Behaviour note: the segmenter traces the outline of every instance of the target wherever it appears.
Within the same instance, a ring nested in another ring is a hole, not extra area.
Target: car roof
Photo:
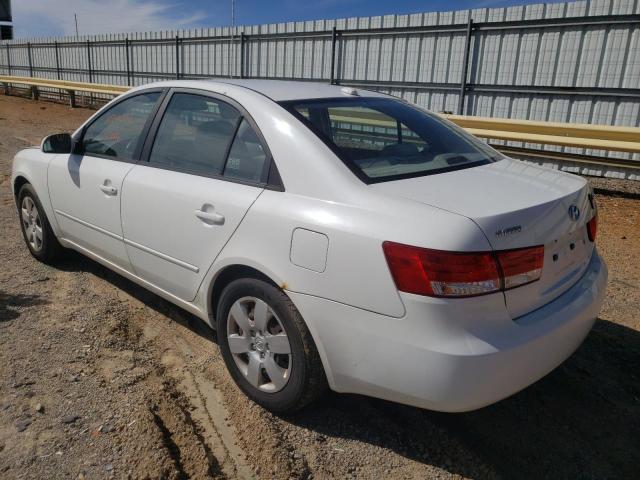
[[[233,85],[249,89],[259,93],[277,102],[293,100],[363,96],[370,97],[387,97],[383,94],[361,89],[325,83],[305,81],[267,80],[259,79],[224,79],[178,80],[161,82],[162,85],[178,87],[196,83],[205,88],[208,83],[211,87],[223,85]],[[145,85],[149,87],[154,85]]]

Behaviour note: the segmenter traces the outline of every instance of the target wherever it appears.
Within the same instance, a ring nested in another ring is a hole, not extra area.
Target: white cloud
[[[75,35],[74,12],[78,18],[79,35],[91,35],[95,34],[165,30],[191,27],[208,16],[200,11],[186,13],[175,5],[157,0],[20,0],[13,3],[13,13],[16,36]]]

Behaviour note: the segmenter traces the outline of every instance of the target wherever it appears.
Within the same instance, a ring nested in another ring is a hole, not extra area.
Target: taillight
[[[508,289],[530,283],[539,279],[542,271],[544,256],[544,246],[535,247],[503,251],[496,251],[496,257],[502,271],[503,279],[503,288]]]
[[[587,229],[588,237],[591,242],[595,242],[597,230],[597,212],[587,223],[586,225]]]
[[[393,278],[398,289],[404,292],[437,297],[465,297],[481,295],[519,286],[539,279],[541,274],[544,254],[544,246],[499,252],[451,252],[421,248],[387,241],[383,243],[383,250]]]

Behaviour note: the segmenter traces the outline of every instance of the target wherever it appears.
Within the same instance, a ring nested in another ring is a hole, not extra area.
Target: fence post
[[[86,43],[87,47],[87,63],[88,69],[89,83],[93,83],[92,63],[91,52],[91,43],[88,39]]]
[[[175,40],[175,46],[176,66],[176,79],[180,79],[180,40],[178,35],[176,35]]]
[[[464,104],[467,86],[467,79],[469,59],[470,49],[471,37],[473,26],[473,21],[470,15],[469,17],[466,32],[465,48],[463,57],[462,74],[459,97],[458,114],[461,115],[464,113]]]
[[[245,78],[244,66],[245,60],[245,36],[244,32],[241,32],[240,37],[240,78]]]
[[[55,55],[56,65],[57,79],[61,81],[61,73],[59,57],[59,49],[58,42],[56,41],[54,43]]]
[[[75,92],[72,90],[67,90],[67,91],[69,98],[70,106],[71,108],[75,108],[76,106],[76,101]]]
[[[33,69],[32,60],[31,47],[31,43],[27,41],[28,64],[29,68],[29,76],[32,77],[33,77]]]
[[[11,76],[11,68],[10,51],[10,47],[8,43],[6,45],[7,63],[7,65],[8,75]]]
[[[330,77],[330,85],[338,84],[335,78],[335,58],[337,38],[337,30],[335,26],[332,28],[332,32],[331,43],[332,41],[331,50],[331,54]]]
[[[130,62],[129,41],[128,37],[126,37],[125,40],[126,63],[126,69],[127,85],[131,87],[131,81]]]

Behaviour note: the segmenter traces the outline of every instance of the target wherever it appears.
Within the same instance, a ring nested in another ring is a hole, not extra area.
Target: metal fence
[[[124,85],[137,85],[160,79],[227,77],[288,79],[330,82],[379,90],[399,96],[434,110],[481,116],[612,125],[640,126],[640,0],[596,0],[590,1],[376,17],[325,20],[227,28],[223,28],[7,41],[0,48],[0,73]],[[638,154],[546,146],[551,151],[640,159]]]

